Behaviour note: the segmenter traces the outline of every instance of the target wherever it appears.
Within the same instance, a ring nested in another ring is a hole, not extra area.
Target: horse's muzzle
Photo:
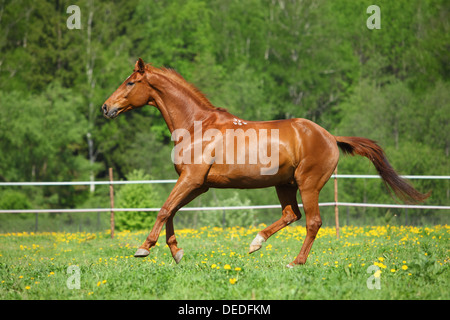
[[[102,105],[102,110],[104,117],[109,119],[114,118],[118,115],[118,108],[112,108],[109,110],[108,111],[108,106],[106,103]]]

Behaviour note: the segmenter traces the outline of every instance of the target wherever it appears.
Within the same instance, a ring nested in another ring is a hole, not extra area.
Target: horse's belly
[[[217,164],[212,166],[207,178],[206,184],[210,187],[219,188],[263,188],[283,184],[294,184],[293,171],[283,167],[273,168],[261,168],[260,166],[252,165],[223,165]]]

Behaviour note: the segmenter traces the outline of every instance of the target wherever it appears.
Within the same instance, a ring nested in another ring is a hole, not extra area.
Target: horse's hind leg
[[[259,232],[255,238],[252,242],[250,246],[249,253],[255,252],[261,248],[263,242],[265,242],[268,238],[281,229],[285,227],[295,221],[299,220],[301,216],[296,197],[298,191],[297,186],[287,185],[277,186],[276,189],[278,197],[282,206],[282,217],[271,225]]]
[[[312,245],[321,226],[322,222],[320,215],[318,202],[319,198],[319,190],[310,189],[312,190],[302,190],[301,192],[302,200],[306,218],[306,225],[307,233],[303,244],[299,254],[294,261],[287,265],[287,267],[292,267],[296,264],[302,264],[306,263],[307,258],[311,249]]]
[[[300,252],[294,261],[287,265],[287,267],[292,267],[297,264],[302,264],[306,263],[307,258],[317,234],[322,224],[319,208],[319,193],[331,175],[337,162],[337,157],[336,160],[327,164],[322,162],[323,166],[318,165],[305,172],[296,172],[296,179],[299,187],[306,219],[306,225],[307,233]]]
[[[171,252],[172,256],[176,262],[178,264],[181,260],[184,254],[184,253],[183,249],[177,247],[177,243],[174,231],[173,223],[173,219],[175,214],[173,214],[173,215],[169,217],[166,223],[166,242]]]

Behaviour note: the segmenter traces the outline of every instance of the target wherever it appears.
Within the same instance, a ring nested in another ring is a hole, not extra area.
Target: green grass
[[[382,226],[378,227],[341,227],[341,238],[337,239],[333,228],[322,228],[306,264],[292,269],[284,268],[297,255],[306,232],[304,227],[289,227],[276,234],[265,243],[261,249],[251,255],[247,254],[248,246],[262,225],[257,228],[209,228],[176,230],[178,244],[186,252],[180,264],[175,264],[165,243],[165,235],[161,235],[158,246],[152,248],[149,257],[138,259],[133,257],[134,252],[147,236],[147,232],[120,232],[111,240],[109,232],[91,233],[17,233],[0,235],[0,299],[208,299],[212,300],[221,299],[273,299],[277,300],[298,299],[449,299],[449,241],[450,226],[438,226],[427,228]],[[66,272],[72,264],[79,268],[80,289],[68,289],[67,282],[72,275]],[[369,289],[367,283],[369,277],[380,284],[380,289]],[[382,272],[368,271],[369,267],[374,265]]]

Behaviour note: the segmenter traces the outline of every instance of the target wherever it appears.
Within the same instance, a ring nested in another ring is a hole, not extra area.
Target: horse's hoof
[[[292,262],[288,264],[287,263],[286,268],[292,269],[293,267],[294,269],[294,263]]]
[[[173,257],[176,263],[178,264],[181,260],[184,254],[184,253],[183,249],[180,249],[175,255],[174,257]]]
[[[262,247],[262,243],[266,241],[262,236],[258,233],[255,238],[250,245],[249,251],[249,255],[250,254],[258,250]]]
[[[134,257],[144,257],[148,256],[150,252],[148,250],[141,248],[139,248],[134,255]]]
[[[263,246],[260,245],[250,245],[249,251],[249,255],[250,254],[258,250]]]

